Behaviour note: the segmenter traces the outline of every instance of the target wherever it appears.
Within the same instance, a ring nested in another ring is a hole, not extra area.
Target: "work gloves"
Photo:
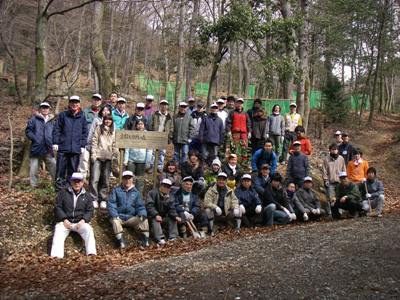
[[[242,215],[243,215],[247,212],[246,211],[245,207],[241,204],[239,207],[239,209]]]
[[[53,151],[57,152],[58,150],[58,145],[53,145],[52,147]]]
[[[304,221],[308,221],[309,219],[308,214],[306,213],[303,214],[303,219]]]
[[[189,220],[193,220],[194,218],[194,216],[188,212],[186,210],[184,213],[186,219]]]
[[[217,216],[221,216],[222,215],[222,211],[220,207],[217,206],[215,209],[215,212]]]
[[[255,209],[256,214],[260,214],[262,210],[262,206],[261,205],[257,205]]]

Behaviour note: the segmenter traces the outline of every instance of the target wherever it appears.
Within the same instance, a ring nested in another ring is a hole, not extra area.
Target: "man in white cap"
[[[174,160],[180,163],[180,165],[188,159],[189,145],[191,139],[192,139],[194,132],[194,124],[191,116],[187,112],[187,106],[188,106],[186,102],[180,102],[178,112],[174,118],[173,131],[174,156]]]
[[[252,187],[252,178],[250,174],[244,174],[241,178],[240,184],[235,190],[235,194],[239,201],[240,206],[239,207],[243,222],[248,226],[255,224],[256,220],[255,219],[256,215],[261,217],[262,208],[261,201],[256,190]]]
[[[238,233],[240,231],[241,221],[241,215],[239,205],[239,201],[235,194],[233,190],[227,186],[227,182],[228,176],[226,173],[222,172],[218,174],[216,184],[207,191],[205,195],[204,202],[204,207],[208,218],[209,228],[209,232],[212,236],[214,233],[214,220],[220,221],[224,221],[235,220],[235,229]]]
[[[136,104],[135,113],[129,117],[124,126],[124,129],[127,130],[136,130],[136,124],[139,120],[143,121],[146,129],[150,128],[147,120],[144,115],[145,104],[143,102],[139,102]]]
[[[87,142],[88,130],[87,121],[81,109],[79,96],[71,96],[69,100],[69,105],[68,110],[62,112],[58,115],[53,132],[53,149],[57,154],[56,177],[56,188],[64,186],[66,178],[69,178],[72,174],[78,170],[79,162],[81,153],[84,153]]]
[[[304,178],[304,182],[303,187],[298,189],[295,193],[293,199],[294,209],[298,217],[303,219],[303,221],[307,221],[310,219],[317,219],[325,215],[325,210],[321,208],[320,201],[318,196],[312,188],[313,186],[313,181],[312,177],[308,176]]]
[[[188,104],[187,113],[191,115],[196,109],[196,101],[194,97],[189,97],[187,101]]]
[[[175,240],[178,236],[177,222],[182,222],[182,220],[178,215],[175,206],[174,198],[170,196],[170,194],[172,183],[169,179],[162,179],[160,183],[160,187],[152,190],[148,193],[147,197],[146,206],[148,216],[152,227],[152,231],[155,239],[158,245],[162,246],[166,243],[164,234],[162,229],[162,225],[167,226],[168,228],[168,239],[171,241]]]
[[[342,132],[339,130],[337,130],[334,135],[334,137],[335,141],[333,141],[337,144],[338,148],[342,143],[343,141],[342,136]]]
[[[152,116],[156,111],[157,110],[155,106],[154,105],[154,96],[152,95],[146,95],[145,100],[146,103],[145,104],[144,115],[147,120],[151,123],[151,118]]]
[[[129,115],[126,110],[126,104],[127,102],[125,98],[119,97],[117,100],[116,104],[116,108],[112,111],[113,121],[114,119],[114,125],[116,130],[120,130],[124,128],[125,124],[129,117]]]
[[[362,200],[360,192],[358,186],[351,182],[347,177],[347,172],[340,172],[338,176],[340,181],[335,190],[336,194],[336,198],[331,202],[332,212],[332,217],[339,219],[341,216],[339,209],[348,210],[352,217],[357,217],[362,209]]]
[[[52,137],[54,125],[54,117],[50,112],[50,104],[46,102],[42,102],[39,106],[39,111],[28,121],[25,133],[28,139],[31,140],[30,153],[30,185],[34,188],[38,186],[37,174],[39,169],[40,161],[44,161],[53,181],[55,180],[56,166],[56,162],[52,148]]]
[[[64,241],[71,231],[75,231],[84,239],[86,252],[87,255],[96,255],[96,247],[93,229],[89,224],[90,221],[93,215],[93,200],[89,193],[87,193],[83,187],[83,174],[79,173],[72,173],[70,187],[60,190],[57,194],[56,202],[54,211],[56,223],[51,250],[51,257],[64,258]]]
[[[225,101],[221,98],[217,100],[216,103],[218,105],[218,109],[217,114],[221,119],[223,121],[224,129],[225,131],[226,121],[226,120],[228,116],[228,112],[224,109],[225,105]]]
[[[215,102],[210,107],[210,113],[205,117],[201,123],[198,136],[202,149],[203,160],[207,162],[209,166],[213,160],[218,156],[219,147],[223,145],[224,139],[224,130],[223,121],[217,116],[218,106]]]
[[[171,115],[168,110],[169,104],[167,100],[164,99],[159,102],[159,110],[154,113],[150,127],[150,131],[164,132],[168,132],[169,142],[171,142],[173,137],[173,119]],[[163,167],[166,153],[166,149],[159,149],[159,159],[157,169],[161,174]]]
[[[296,102],[291,102],[290,105],[290,111],[284,116],[285,124],[285,131],[284,140],[282,148],[282,155],[280,158],[281,162],[287,159],[287,158],[289,147],[294,140],[295,140],[296,136],[295,130],[297,126],[302,126],[302,118],[300,114],[296,112],[297,106]]]
[[[133,229],[140,234],[141,247],[149,247],[148,237],[149,239],[149,226],[147,218],[147,212],[141,195],[136,188],[134,184],[135,180],[135,177],[131,171],[124,171],[122,174],[122,181],[121,185],[114,188],[109,196],[108,205],[108,210],[110,219],[117,242],[120,249],[124,249],[126,246],[122,235],[123,233],[123,227],[128,227]]]
[[[88,126],[88,130],[90,130],[91,125],[93,121],[98,115],[102,101],[102,97],[100,94],[96,93],[92,95],[92,101],[91,106],[84,109],[83,111],[85,115],[85,117],[87,121]]]
[[[202,153],[202,146],[200,141],[199,132],[202,122],[207,116],[205,105],[204,101],[199,100],[196,105],[196,109],[191,113],[192,120],[194,127],[193,136],[190,143],[189,144],[189,151],[193,151],[194,150],[200,153]]]
[[[304,178],[309,175],[309,164],[307,156],[301,152],[301,142],[296,140],[293,144],[294,151],[290,157],[287,166],[286,173],[287,181],[290,182],[295,183],[296,187],[298,188],[302,187]]]
[[[235,109],[229,113],[228,117],[227,117],[225,125],[227,134],[229,134],[235,142],[239,141],[239,140],[243,141],[247,144],[248,140],[251,136],[251,123],[249,115],[244,111],[243,106],[244,102],[243,98],[237,98],[235,104]]]

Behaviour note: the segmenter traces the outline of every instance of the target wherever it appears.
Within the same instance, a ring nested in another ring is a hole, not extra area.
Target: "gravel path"
[[[393,214],[381,219],[369,218],[351,219],[334,222],[310,224],[228,242],[213,246],[181,256],[149,261],[96,276],[82,281],[80,286],[86,288],[85,298],[152,299],[156,298],[205,299],[257,299],[264,298],[297,299],[311,298],[316,299],[400,299],[400,264],[399,215]],[[70,295],[57,295],[57,287],[54,287],[54,293],[45,295],[38,291],[32,291],[24,296],[30,298],[70,298],[74,293],[72,289]]]

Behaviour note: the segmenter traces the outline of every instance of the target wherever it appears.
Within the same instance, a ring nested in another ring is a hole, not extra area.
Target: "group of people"
[[[162,99],[156,108],[153,96],[147,95],[144,102],[136,103],[134,113],[130,116],[126,110],[127,100],[112,92],[108,100],[103,100],[101,94],[93,94],[91,106],[82,110],[80,96],[70,96],[67,110],[60,113],[56,118],[50,112],[52,107],[46,102],[40,103],[38,112],[27,122],[26,135],[32,141],[30,180],[32,188],[38,186],[37,175],[40,161],[44,161],[49,172],[55,183],[57,194],[55,209],[56,224],[51,253],[54,257],[64,257],[64,241],[71,230],[79,233],[85,241],[87,255],[96,255],[95,235],[89,223],[96,208],[107,210],[118,247],[123,249],[127,246],[123,236],[124,227],[133,228],[139,235],[141,248],[149,247],[150,235],[159,246],[180,237],[184,238],[191,234],[215,235],[215,222],[231,224],[238,233],[242,226],[285,224],[298,220],[305,221],[318,219],[324,216],[339,218],[343,210],[348,210],[353,217],[376,208],[377,215],[382,216],[384,197],[383,185],[376,177],[376,170],[369,167],[361,152],[350,144],[348,135],[339,131],[335,133],[335,141],[329,147],[329,154],[324,158],[322,174],[327,196],[327,205],[322,207],[318,195],[313,189],[313,179],[310,172],[309,160],[312,150],[310,139],[305,135],[301,117],[296,111],[296,103],[290,103],[290,112],[282,117],[280,105],[274,106],[270,115],[266,117],[261,100],[256,99],[252,108],[246,113],[243,108],[244,100],[233,96],[223,97],[212,103],[207,111],[204,102],[189,98],[187,102],[180,102],[176,115],[170,114],[168,101]],[[166,149],[160,150],[159,160],[155,161],[150,145],[148,149],[126,149],[124,157],[120,157],[115,142],[115,130],[131,130],[167,132],[174,149],[173,158],[166,160]],[[145,173],[155,165],[158,171],[158,185],[144,195]],[[122,183],[110,190],[110,176],[122,174]],[[279,163],[286,166],[286,177],[277,171]],[[118,169],[118,160],[122,160],[123,170]],[[84,186],[87,179],[89,183],[87,191]]]

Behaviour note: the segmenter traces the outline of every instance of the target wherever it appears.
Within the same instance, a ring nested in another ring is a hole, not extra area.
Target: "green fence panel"
[[[278,104],[281,108],[281,114],[285,114],[285,113],[289,112],[289,108],[291,100],[287,99],[262,99],[262,107],[267,115],[271,114],[273,106]],[[246,111],[252,108],[253,107],[254,99],[245,99],[244,106],[244,110]]]
[[[146,90],[147,94],[153,95],[155,98],[156,99],[160,99],[161,94],[162,82],[154,80],[148,80],[147,83],[147,88]]]
[[[320,108],[321,106],[321,91],[312,90],[310,94],[310,108],[312,109],[316,108]]]
[[[196,82],[195,85],[195,96],[198,97],[202,97],[206,98],[208,96],[209,84],[210,83],[206,83]]]
[[[249,85],[248,92],[248,98],[252,99],[256,98],[254,97],[255,95],[255,86],[256,85],[253,84]]]

